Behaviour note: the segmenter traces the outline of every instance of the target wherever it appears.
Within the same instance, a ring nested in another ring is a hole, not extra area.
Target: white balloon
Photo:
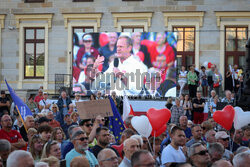
[[[141,135],[147,138],[149,137],[152,131],[152,127],[147,116],[143,115],[141,116],[135,116],[131,119],[131,123],[134,129]]]
[[[203,66],[207,68],[208,64],[208,62],[206,60],[203,64]]]
[[[234,128],[237,129],[235,130],[240,129],[245,126],[249,124],[250,122],[250,112],[248,111],[244,112],[240,107],[234,107],[235,111],[234,124]]]

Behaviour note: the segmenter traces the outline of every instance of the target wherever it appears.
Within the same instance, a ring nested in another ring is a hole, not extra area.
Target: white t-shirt
[[[52,101],[48,99],[46,100],[42,99],[44,100],[42,100],[39,102],[39,106],[43,106],[44,108],[45,105],[52,104]],[[41,112],[42,113],[47,113],[45,112],[49,111],[49,109],[45,109],[43,108]],[[51,106],[50,107],[51,109]]]
[[[185,82],[186,84],[187,80],[187,71],[182,72],[184,71],[180,71],[179,76],[184,77],[186,78],[179,78],[178,82]]]
[[[165,165],[163,164],[169,163],[178,162],[176,163],[186,162],[186,158],[182,150],[181,151],[181,147],[180,146],[178,150],[177,150],[173,148],[171,144],[168,145],[168,146],[164,148],[162,153],[161,160],[163,166]]]

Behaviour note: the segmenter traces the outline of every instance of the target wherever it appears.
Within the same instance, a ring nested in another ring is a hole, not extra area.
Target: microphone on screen
[[[119,62],[118,58],[115,58],[114,61],[114,67],[116,67],[117,68],[119,64]]]
[[[120,59],[116,58],[114,60],[114,67],[117,68],[119,64],[119,60]],[[117,78],[117,77],[114,76],[114,84],[116,82]]]

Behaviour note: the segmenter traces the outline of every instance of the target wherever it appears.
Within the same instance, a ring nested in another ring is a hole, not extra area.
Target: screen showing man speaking
[[[171,32],[147,32],[143,33],[137,32],[132,33],[124,32],[120,33],[116,32],[111,32],[109,33],[74,33],[73,46],[73,91],[85,95],[89,95],[101,91],[105,94],[109,94],[113,91],[115,91],[117,95],[138,95],[142,96],[151,95],[158,97],[172,96],[176,96],[176,44],[177,43],[176,34]]]

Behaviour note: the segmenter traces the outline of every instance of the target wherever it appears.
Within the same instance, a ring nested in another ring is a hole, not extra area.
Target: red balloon
[[[161,135],[162,133],[166,131],[167,127],[166,123],[164,126],[163,126],[159,129],[157,131],[153,130],[152,129],[151,136],[157,137]]]
[[[227,130],[230,130],[231,129],[235,114],[235,111],[233,107],[234,106],[228,105],[224,107],[223,110],[221,110],[215,111],[213,115],[214,121],[221,125],[221,126]]]
[[[105,33],[101,33],[99,37],[99,43],[101,47],[102,47],[109,43],[109,39],[107,34]]]
[[[147,116],[151,124],[153,130],[152,131],[156,130],[156,131],[158,130],[168,122],[171,116],[171,114],[170,110],[166,108],[158,110],[154,108],[150,108],[147,112]]]
[[[210,61],[208,64],[208,68],[210,69],[212,65],[212,63]]]

